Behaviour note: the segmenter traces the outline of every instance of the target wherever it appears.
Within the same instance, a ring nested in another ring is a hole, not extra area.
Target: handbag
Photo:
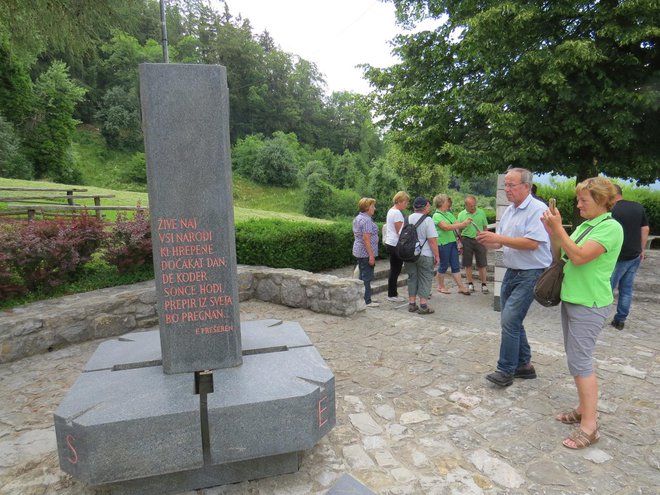
[[[550,266],[544,270],[537,280],[534,287],[534,297],[537,302],[543,306],[550,307],[558,305],[560,300],[561,287],[564,275],[563,271],[566,261],[564,257],[552,262]]]
[[[563,270],[567,260],[566,256],[562,256],[559,260],[554,260],[549,267],[544,270],[537,280],[534,287],[534,297],[537,302],[543,306],[548,307],[557,306],[560,302],[561,288],[564,276]],[[589,226],[575,241],[576,244],[580,242],[595,226]],[[600,223],[610,218],[608,217],[601,221]]]

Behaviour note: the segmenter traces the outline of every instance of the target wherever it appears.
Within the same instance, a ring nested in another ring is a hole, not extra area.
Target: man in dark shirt
[[[612,217],[621,223],[624,233],[624,239],[621,251],[611,278],[612,289],[618,288],[618,297],[616,314],[610,324],[620,331],[624,328],[625,321],[630,311],[635,276],[641,262],[644,258],[644,251],[649,233],[649,223],[643,206],[636,202],[623,200],[621,186],[615,185],[617,192],[617,201],[612,210]]]

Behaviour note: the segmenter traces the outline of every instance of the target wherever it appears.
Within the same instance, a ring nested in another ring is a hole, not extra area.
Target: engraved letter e
[[[322,404],[326,401],[327,401],[327,396],[323,396],[318,402],[318,412],[319,428],[323,427],[327,422],[327,417],[324,417],[324,412],[327,411],[327,407]]]

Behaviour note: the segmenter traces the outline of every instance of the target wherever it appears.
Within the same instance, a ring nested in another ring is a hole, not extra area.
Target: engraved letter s
[[[67,446],[70,450],[72,455],[66,459],[68,460],[68,461],[73,464],[77,464],[78,460],[78,455],[74,445],[75,438],[70,434],[65,437],[65,439]]]

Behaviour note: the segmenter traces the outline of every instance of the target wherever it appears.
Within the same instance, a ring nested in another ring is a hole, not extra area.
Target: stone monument
[[[113,493],[172,493],[298,471],[301,452],[314,446],[336,423],[334,377],[298,323],[273,320],[241,322],[239,314],[228,129],[228,93],[224,66],[161,64],[140,65],[140,91],[147,162],[154,262],[160,328],[156,331],[133,333],[100,345],[54,415],[60,467],[87,484],[104,486]]]

